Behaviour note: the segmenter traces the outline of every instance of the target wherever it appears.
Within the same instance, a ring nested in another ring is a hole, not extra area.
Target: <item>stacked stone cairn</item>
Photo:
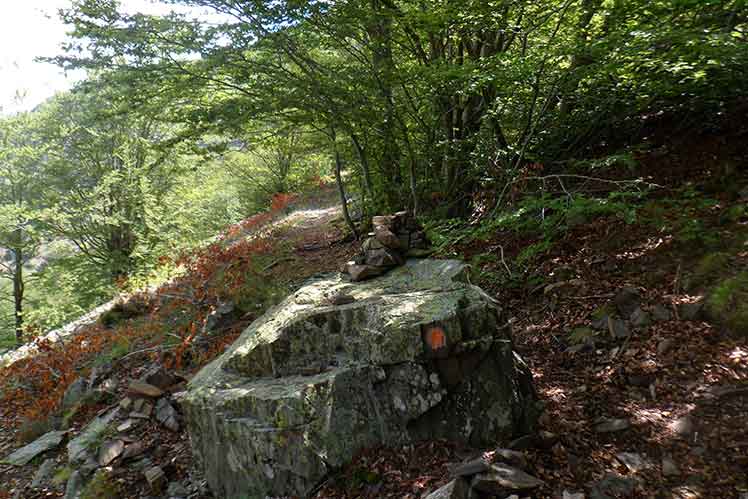
[[[404,264],[406,259],[410,257],[424,257],[430,254],[428,241],[422,226],[405,210],[392,215],[376,216],[372,218],[373,230],[363,242],[361,251],[350,261],[345,264],[344,272],[350,275],[352,281],[357,282],[381,275],[393,268]]]

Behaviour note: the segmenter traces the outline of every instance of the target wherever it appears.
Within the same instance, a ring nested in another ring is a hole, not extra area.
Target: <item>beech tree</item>
[[[4,281],[10,283],[9,294],[0,294],[0,300],[12,303],[12,321],[15,338],[19,345],[23,342],[26,295],[26,286],[29,280],[24,268],[33,258],[37,257],[43,238],[41,218],[43,199],[40,183],[41,177],[41,167],[45,154],[45,149],[38,135],[34,135],[33,116],[27,112],[13,117],[0,119],[0,250],[4,253],[0,259],[0,285]]]
[[[58,97],[47,105],[45,138],[51,151],[45,165],[45,180],[53,210],[45,221],[58,236],[72,242],[81,253],[99,267],[108,269],[114,281],[134,270],[138,252],[143,252],[158,234],[154,234],[159,202],[176,180],[176,169],[180,167],[174,160],[175,151],[168,147],[160,149],[159,144],[172,138],[174,134],[152,118],[122,113],[104,90],[92,91],[86,89]]]

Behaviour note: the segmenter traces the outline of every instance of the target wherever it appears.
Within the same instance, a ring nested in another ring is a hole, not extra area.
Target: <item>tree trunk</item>
[[[14,256],[13,281],[14,308],[15,334],[16,341],[19,346],[23,344],[23,327],[24,323],[23,310],[23,303],[25,287],[23,277],[23,250],[19,248],[13,250]]]
[[[381,0],[371,0],[371,6],[373,14],[373,20],[368,28],[368,32],[372,43],[372,64],[379,88],[381,103],[384,109],[384,114],[380,126],[382,141],[382,155],[381,166],[385,177],[389,182],[386,191],[389,209],[399,204],[400,190],[402,179],[399,162],[400,158],[400,153],[396,138],[396,111],[393,99],[392,83],[394,78],[394,65],[392,53],[392,13]]]
[[[342,179],[342,162],[336,140],[336,134],[334,130],[331,130],[330,136],[334,152],[335,162],[335,176],[340,198],[342,211],[345,221],[352,233],[355,239],[358,240],[359,236],[358,232],[350,216],[344,187]]]
[[[374,206],[376,208],[379,203],[375,196],[374,191],[368,159],[366,152],[357,137],[354,133],[350,133],[351,138],[357,152],[361,166],[366,192]]]

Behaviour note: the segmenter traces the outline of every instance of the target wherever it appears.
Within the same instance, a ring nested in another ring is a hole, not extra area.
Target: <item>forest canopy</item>
[[[496,217],[513,206],[517,184],[544,196],[548,186],[527,181],[542,175],[587,175],[602,164],[626,169],[634,143],[645,143],[649,122],[664,113],[683,128],[723,112],[748,91],[746,32],[748,8],[744,0],[328,0],[168,0],[161,3],[189,9],[161,16],[125,12],[117,0],[77,0],[59,14],[70,29],[63,55],[49,59],[66,70],[84,69],[88,77],[69,92],[59,94],[32,111],[0,119],[0,239],[4,324],[20,339],[26,331],[57,326],[111,295],[122,282],[140,283],[158,267],[159,257],[207,240],[222,227],[266,208],[273,195],[311,188],[323,177],[336,180],[344,206],[353,198],[366,214],[404,209],[432,219]],[[345,212],[353,234],[355,217]]]

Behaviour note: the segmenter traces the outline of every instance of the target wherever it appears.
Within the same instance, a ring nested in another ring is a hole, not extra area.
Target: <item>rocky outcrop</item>
[[[503,311],[482,290],[465,282],[465,266],[457,261],[412,260],[382,277],[354,285],[338,275],[314,279],[251,325],[225,354],[199,372],[180,398],[195,456],[217,496],[229,498],[263,498],[267,496],[305,495],[332,469],[347,463],[359,449],[379,445],[396,445],[426,438],[445,438],[481,445],[530,430],[535,420],[536,402],[529,371],[514,351]]]

